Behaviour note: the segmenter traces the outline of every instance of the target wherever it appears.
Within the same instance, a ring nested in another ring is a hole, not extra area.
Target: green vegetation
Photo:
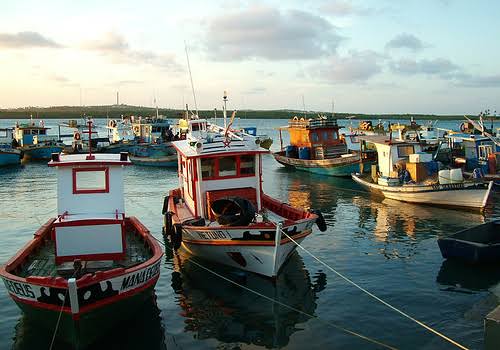
[[[77,106],[34,107],[28,107],[12,109],[0,109],[0,119],[25,119],[31,116],[38,119],[48,119],[52,118],[67,119],[77,119],[84,115],[96,118],[119,118],[123,115],[151,116],[156,114],[155,109],[150,107],[123,105],[110,105],[106,106],[87,106],[83,107]],[[426,119],[431,120],[458,119],[462,119],[464,115],[433,115],[411,114],[371,114],[349,113],[336,113],[337,118],[345,118],[356,115],[356,119],[409,119],[412,117],[419,120]],[[241,118],[256,119],[288,119],[293,116],[303,116],[305,112],[294,110],[244,110],[238,111],[237,116]],[[165,109],[161,108],[158,113],[169,118],[179,118],[183,116],[184,110]],[[201,117],[211,118],[214,114],[214,110],[203,110],[198,112]],[[327,112],[307,111],[309,116],[320,114],[331,115]],[[217,116],[222,117],[220,109]]]

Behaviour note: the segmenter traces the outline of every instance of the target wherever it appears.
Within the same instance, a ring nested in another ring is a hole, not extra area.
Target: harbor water
[[[300,249],[288,261],[276,283],[264,278],[214,265],[181,252],[174,254],[167,246],[155,295],[134,318],[97,343],[94,348],[121,349],[258,349],[276,348],[297,349],[381,349],[385,345],[403,349],[454,349],[452,345],[378,302],[338,277]],[[382,299],[469,348],[483,348],[483,320],[485,315],[500,303],[500,266],[468,266],[442,259],[436,239],[500,216],[500,191],[493,191],[485,214],[414,205],[377,198],[360,188],[349,179],[327,177],[285,169],[268,154],[263,161],[264,192],[297,207],[309,207],[321,210],[329,227],[325,233],[315,230],[303,243],[304,248],[326,263]],[[0,264],[4,263],[31,238],[38,227],[56,214],[56,173],[43,162],[0,168]],[[161,232],[163,198],[178,182],[176,169],[129,166],[125,174],[125,202],[127,215],[138,217],[160,241],[164,241]],[[0,349],[49,349],[53,334],[23,316],[4,288],[0,288]],[[286,124],[286,120],[239,120],[239,126],[256,126],[259,134],[267,134],[274,139],[273,151],[280,147],[276,127]],[[457,128],[460,121],[445,121],[438,126],[445,128]],[[57,133],[56,121],[46,121],[52,134]],[[0,127],[13,126],[16,121],[0,120]],[[69,345],[56,341],[54,349],[67,349]],[[96,123],[104,125],[105,119]]]

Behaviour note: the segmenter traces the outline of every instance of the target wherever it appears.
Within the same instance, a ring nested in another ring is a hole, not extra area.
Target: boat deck
[[[30,255],[18,270],[14,272],[17,276],[25,278],[29,276],[52,277],[61,277],[68,278],[74,273],[73,262],[64,263],[59,265],[55,265],[55,242],[51,240],[47,240],[35,253]],[[128,227],[126,233],[126,256],[125,260],[115,261],[108,260],[104,261],[82,261],[82,274],[91,273],[98,271],[104,271],[116,268],[128,268],[141,263],[151,258],[154,254],[149,247],[139,235],[132,229]]]

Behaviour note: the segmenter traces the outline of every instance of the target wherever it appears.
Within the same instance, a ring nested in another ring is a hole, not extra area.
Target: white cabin
[[[245,134],[237,134],[229,132],[225,134],[223,128],[216,125],[209,124],[203,119],[189,120],[187,139],[172,143],[178,152],[178,163],[179,187],[182,191],[181,196],[189,209],[195,217],[211,218],[210,203],[222,197],[231,196],[238,196],[248,199],[255,205],[257,210],[261,210],[262,174],[261,163],[261,155],[269,152],[259,147],[258,138]]]
[[[12,146],[13,140],[14,140],[13,135],[13,129],[11,128],[0,128],[0,143],[1,145],[5,145]]]
[[[386,136],[360,136],[359,139],[363,141],[362,150],[373,145],[377,151],[379,172],[380,172],[382,176],[391,177],[391,174],[397,162],[403,160],[408,160],[411,154],[422,152],[422,148],[419,143],[399,140],[392,139]]]
[[[58,217],[54,223],[56,248],[56,263],[78,259],[83,260],[119,260],[125,255],[124,222],[125,214],[124,205],[123,166],[131,164],[126,153],[120,154],[97,154],[93,155],[81,154],[64,155],[54,154],[48,166],[57,168],[57,193],[58,197],[57,206]]]

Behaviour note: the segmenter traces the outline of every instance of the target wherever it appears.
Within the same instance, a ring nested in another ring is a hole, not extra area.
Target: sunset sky
[[[0,108],[28,106],[79,105],[81,100],[84,105],[114,104],[119,90],[121,103],[151,106],[155,95],[160,107],[181,108],[184,103],[193,103],[184,47],[187,43],[199,108],[208,109],[220,106],[223,90],[228,91],[232,109],[302,109],[302,95],[307,109],[330,111],[333,98],[337,112],[396,113],[430,113],[445,114],[476,113],[487,108],[500,110],[500,31],[499,26],[500,2],[456,0],[414,1],[351,1],[347,0],[311,1],[134,1],[130,0],[110,1],[22,1],[2,0],[0,15]]]

